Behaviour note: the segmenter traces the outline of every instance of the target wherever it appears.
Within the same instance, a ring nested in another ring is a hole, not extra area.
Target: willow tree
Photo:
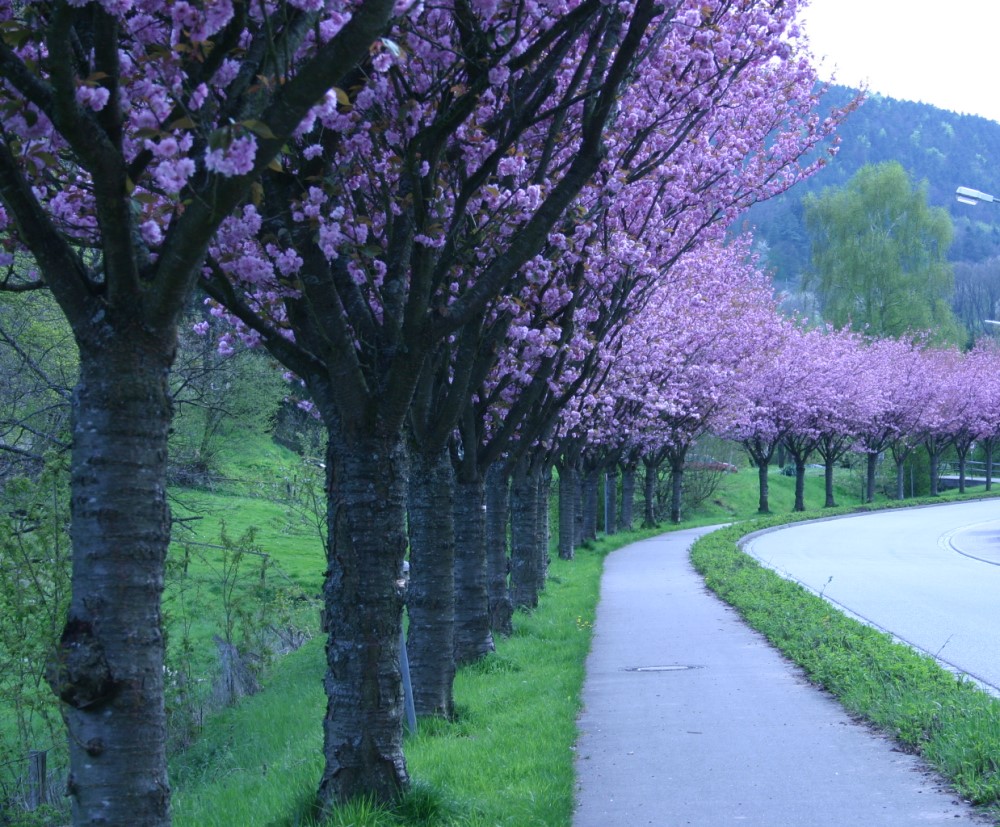
[[[955,280],[946,256],[953,234],[950,218],[943,208],[928,206],[926,182],[914,183],[899,162],[863,166],[843,188],[829,188],[804,200],[805,217],[812,244],[812,271],[805,282],[817,292],[825,320],[837,327],[847,327],[873,335],[896,337],[918,331],[930,331],[935,340],[955,343],[964,337],[949,305]]]

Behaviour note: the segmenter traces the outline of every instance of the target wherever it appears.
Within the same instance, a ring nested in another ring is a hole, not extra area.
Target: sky
[[[894,98],[922,102],[964,114],[975,114],[1000,122],[1000,0],[810,0],[800,19],[809,39],[821,77],[826,80],[835,70],[837,83],[855,87],[866,81],[870,91]]]

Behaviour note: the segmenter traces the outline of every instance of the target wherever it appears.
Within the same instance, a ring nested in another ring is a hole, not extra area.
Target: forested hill
[[[894,160],[902,164],[915,182],[926,181],[930,205],[947,207],[953,218],[956,238],[948,256],[954,261],[976,262],[1000,254],[1000,205],[981,204],[974,207],[957,203],[954,195],[956,187],[963,185],[1000,195],[1000,124],[978,116],[962,115],[928,105],[870,94],[865,103],[849,116],[840,129],[841,142],[839,153],[825,168],[778,199],[755,206],[739,228],[754,226],[756,237],[767,245],[767,259],[778,285],[792,287],[809,263],[809,242],[802,219],[802,199],[807,193],[844,185],[863,164]],[[828,107],[841,106],[857,93],[845,87],[832,87],[824,100]]]

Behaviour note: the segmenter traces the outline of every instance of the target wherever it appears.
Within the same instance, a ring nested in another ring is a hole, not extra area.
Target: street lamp
[[[958,187],[956,191],[956,197],[959,202],[965,204],[974,205],[981,201],[986,202],[996,202],[1000,201],[997,197],[968,187]]]

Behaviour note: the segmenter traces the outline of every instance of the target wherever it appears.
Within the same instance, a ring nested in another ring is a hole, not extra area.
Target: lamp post
[[[997,197],[984,192],[967,187],[958,187],[956,191],[956,197],[959,202],[964,204],[975,205],[980,201],[987,202],[996,202],[1000,201]]]

